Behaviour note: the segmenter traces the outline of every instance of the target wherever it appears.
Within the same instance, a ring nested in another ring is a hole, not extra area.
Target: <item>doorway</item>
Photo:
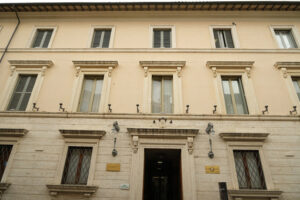
[[[145,149],[144,175],[143,200],[182,200],[182,195],[181,172],[181,150],[177,149]]]

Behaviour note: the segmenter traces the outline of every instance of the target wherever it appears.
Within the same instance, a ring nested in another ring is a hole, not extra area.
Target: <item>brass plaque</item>
[[[120,163],[107,163],[106,166],[106,171],[108,171],[119,172],[120,170]]]
[[[220,174],[220,170],[219,166],[205,166],[205,170],[207,174]]]

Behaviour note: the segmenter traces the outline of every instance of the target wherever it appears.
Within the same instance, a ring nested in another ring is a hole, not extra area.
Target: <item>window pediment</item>
[[[10,65],[11,75],[12,76],[16,70],[16,69],[21,70],[19,69],[23,69],[27,71],[32,71],[36,72],[37,70],[42,72],[42,74],[40,75],[44,76],[46,69],[52,66],[53,64],[54,63],[50,60],[10,60],[8,61]],[[38,69],[39,68],[41,69]]]
[[[80,72],[83,71],[96,71],[94,72],[101,71],[108,71],[108,76],[110,77],[113,69],[118,66],[118,62],[116,61],[103,61],[98,60],[94,61],[72,61],[76,70],[76,76],[78,77]]]
[[[187,61],[140,61],[140,66],[144,68],[145,77],[147,77],[149,71],[160,71],[177,72],[178,77],[180,77],[182,68],[185,66],[186,62]]]
[[[20,129],[4,128],[0,128],[0,136],[11,137],[22,137],[26,135],[28,131],[29,130],[24,129]]]
[[[216,77],[217,72],[238,72],[236,71],[246,72],[248,77],[250,77],[250,72],[253,67],[254,61],[207,61],[206,66],[210,68],[213,72],[215,77]]]
[[[128,132],[131,136],[148,137],[162,137],[179,138],[194,137],[198,134],[199,130],[200,129],[174,129],[156,128],[127,128]]]
[[[284,79],[285,78],[287,78],[287,74],[289,73],[300,72],[300,62],[276,62],[274,65],[274,67],[282,71]]]
[[[260,141],[260,142],[264,141],[268,137],[269,133],[237,133],[229,132],[227,133],[220,133],[219,135],[223,140],[228,141]]]
[[[50,195],[55,196],[59,194],[81,194],[84,196],[88,197],[95,193],[97,191],[98,187],[99,186],[95,186],[77,185],[46,185],[50,193]]]
[[[61,129],[59,130],[61,134],[64,138],[86,138],[99,139],[105,135],[106,133],[106,131],[100,130],[69,130]]]

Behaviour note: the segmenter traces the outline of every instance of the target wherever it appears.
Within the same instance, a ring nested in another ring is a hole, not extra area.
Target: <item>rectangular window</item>
[[[171,29],[153,29],[153,48],[171,48]]]
[[[227,114],[248,114],[248,110],[244,93],[242,83],[242,81],[240,77],[222,77],[223,92],[224,94],[225,101]]]
[[[231,29],[213,29],[214,38],[215,40],[215,44],[216,48],[234,48],[234,44],[232,36]]]
[[[297,45],[293,36],[292,31],[293,30],[276,30],[275,28],[274,32],[275,32],[276,39],[280,48],[297,48]]]
[[[32,44],[32,48],[47,48],[49,44],[53,31],[53,29],[37,29],[36,34],[34,40],[34,42]]]
[[[92,43],[92,48],[108,48],[109,46],[111,34],[111,29],[95,29],[94,32]]]
[[[240,189],[266,189],[266,185],[265,183],[264,176],[258,151],[256,150],[251,151],[241,150],[234,150],[234,158],[235,162],[236,170],[239,186]]]
[[[298,77],[294,78],[292,78],[294,87],[295,87],[296,92],[299,100],[300,100],[300,78]]]
[[[99,105],[100,103],[102,86],[103,84],[103,76],[85,76],[82,88],[80,100],[78,110],[80,112],[98,112]]]
[[[62,184],[75,184],[86,185],[88,180],[89,171],[91,159],[92,149],[92,147],[69,147],[66,159],[65,164],[64,170],[62,178]]]
[[[35,75],[20,75],[16,86],[11,99],[9,105],[7,109],[8,110],[25,111],[32,92],[37,76]]]
[[[152,79],[152,113],[173,113],[173,81],[171,76],[153,76]]]
[[[0,182],[1,180],[3,175],[10,155],[13,145],[0,145]]]

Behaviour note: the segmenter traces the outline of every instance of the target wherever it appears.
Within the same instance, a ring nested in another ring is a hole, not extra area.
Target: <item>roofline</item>
[[[183,2],[176,1],[172,2],[72,2],[74,3],[66,2],[58,2],[24,3],[0,3],[0,12],[38,12],[81,11],[188,11],[199,10],[206,11],[204,10],[213,11],[300,11],[300,1],[225,1],[227,2],[221,1],[195,1]]]

